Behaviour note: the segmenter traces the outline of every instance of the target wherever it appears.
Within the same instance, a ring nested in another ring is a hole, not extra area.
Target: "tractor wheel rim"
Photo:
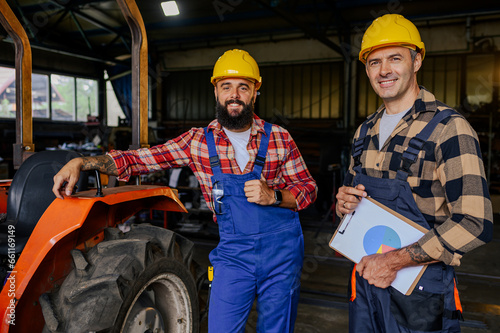
[[[182,281],[177,275],[170,273],[164,273],[154,277],[145,284],[136,295],[132,303],[127,312],[121,332],[126,333],[190,333],[190,328],[193,320],[192,315],[191,304],[188,290]]]

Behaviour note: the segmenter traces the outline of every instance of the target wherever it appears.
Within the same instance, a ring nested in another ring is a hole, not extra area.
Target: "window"
[[[50,118],[49,101],[49,79],[47,75],[32,74],[32,107],[33,117],[38,118]]]
[[[0,115],[1,118],[16,118],[16,98],[15,75],[15,69],[9,68],[4,68],[0,67],[0,98],[1,102]],[[38,118],[49,118],[48,96],[49,92],[48,85],[48,75],[32,74],[32,116]]]
[[[98,116],[98,85],[96,80],[76,78],[77,94],[77,121],[86,122],[89,116]]]
[[[72,77],[60,75],[52,74],[51,77],[51,100],[52,116],[52,120],[69,121],[75,121],[75,79]]]
[[[11,68],[6,68],[0,67],[0,113],[0,117],[5,118],[15,118],[16,106],[15,83],[15,70]]]
[[[99,115],[98,104],[98,81],[93,79],[77,78],[70,76],[52,74],[49,81],[49,75],[32,73],[32,114],[34,118],[49,119],[60,121],[77,121],[86,122],[88,115],[95,116]],[[16,116],[16,95],[15,68],[0,67],[0,118],[10,118],[14,119]]]

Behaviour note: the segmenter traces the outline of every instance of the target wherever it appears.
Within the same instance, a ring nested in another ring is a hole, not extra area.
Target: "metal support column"
[[[148,112],[147,108],[148,104],[148,51],[146,31],[142,17],[135,1],[133,0],[117,0],[118,3],[131,31],[132,37],[132,96],[132,143],[128,149],[135,149],[149,147],[148,140]]]
[[[0,0],[0,22],[14,42],[15,46],[16,96],[16,142],[14,145],[13,164],[16,170],[26,158],[34,152],[32,125],[32,55],[28,37],[25,31],[17,18],[5,0]]]

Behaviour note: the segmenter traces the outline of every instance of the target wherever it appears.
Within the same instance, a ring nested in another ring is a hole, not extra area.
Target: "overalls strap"
[[[216,148],[213,132],[208,130],[208,127],[205,127],[204,130],[208,149],[209,155],[210,166],[214,175],[218,176],[218,175],[222,174],[222,172],[220,168],[220,160],[219,160]]]
[[[370,121],[374,116],[375,114],[369,117],[362,125],[359,134],[358,138],[353,142],[352,147],[352,156],[354,161],[353,170],[357,173],[362,173],[361,166],[361,161],[360,161],[363,150],[367,149],[367,145],[369,144],[369,140],[365,140],[368,130],[374,126]],[[352,185],[353,177],[350,173],[347,173],[346,177],[344,181],[344,185],[350,186]]]
[[[457,113],[450,109],[446,109],[441,111],[437,111],[431,121],[425,126],[423,130],[410,140],[408,146],[401,156],[401,166],[397,172],[396,179],[406,181],[408,177],[412,175],[410,168],[412,164],[416,161],[419,153],[438,124],[447,118]]]
[[[253,172],[256,172],[257,174],[261,174],[265,161],[269,142],[272,126],[272,124],[266,122],[264,125],[264,129],[266,134],[262,136],[261,142],[260,144],[258,153],[255,160]],[[213,132],[208,130],[208,127],[205,127],[204,129],[209,155],[210,165],[215,176],[222,174],[220,166],[220,161],[217,152]]]
[[[354,160],[354,167],[357,167],[361,165],[360,159],[363,151],[364,150],[368,147],[364,147],[369,143],[365,142],[366,136],[369,129],[374,126],[370,122],[370,121],[373,117],[374,116],[370,116],[362,125],[358,138],[352,145],[352,156]]]
[[[271,133],[272,125],[271,123],[265,122],[264,127],[266,135],[262,136],[260,144],[259,149],[254,165],[253,172],[259,175],[261,174],[263,167],[265,163],[267,151]]]

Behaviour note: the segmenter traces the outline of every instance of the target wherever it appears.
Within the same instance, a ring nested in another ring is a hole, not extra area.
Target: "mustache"
[[[245,106],[245,103],[243,101],[234,99],[230,99],[232,100],[227,100],[225,103],[226,108],[229,104],[237,103],[235,104],[237,104]]]

